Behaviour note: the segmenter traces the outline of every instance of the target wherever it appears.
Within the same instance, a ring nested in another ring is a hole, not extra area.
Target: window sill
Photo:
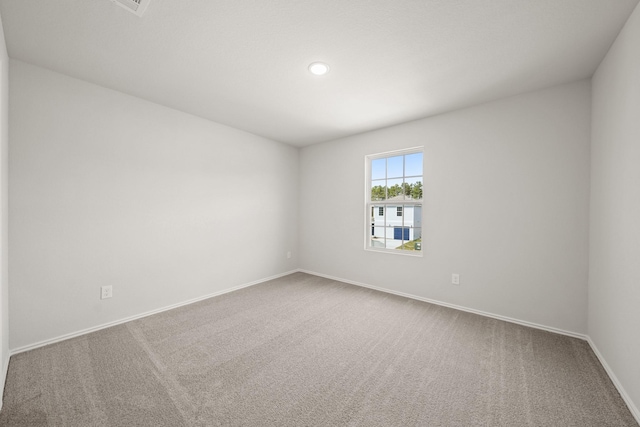
[[[371,252],[375,252],[389,254],[399,255],[413,257],[419,257],[419,258],[423,257],[423,251],[400,250],[394,249],[372,248],[373,247],[365,247],[365,251]]]

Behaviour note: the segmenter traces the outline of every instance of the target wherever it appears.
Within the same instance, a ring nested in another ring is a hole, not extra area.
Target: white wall
[[[581,334],[587,332],[588,219],[589,200],[590,81],[584,81],[539,91],[327,143],[306,147],[301,152],[300,245],[302,269],[530,322]],[[364,155],[424,145],[423,258],[364,251]],[[451,273],[460,273],[461,286],[451,285]],[[340,211],[341,221],[336,221],[332,208]]]
[[[8,104],[9,94],[9,85],[8,81],[9,63],[2,24],[0,18],[0,371],[0,389],[4,390],[4,384],[9,358],[9,330],[8,295],[9,288],[8,263],[8,148],[9,143],[8,122],[9,108]],[[0,409],[3,403],[0,398]]]
[[[631,400],[636,416],[640,420],[640,287],[640,8],[638,6],[593,77],[592,154],[589,300],[589,335]]]
[[[297,265],[298,150],[294,148],[37,67],[11,60],[10,99],[10,192],[9,196],[10,232],[10,349],[14,349],[219,291],[295,269]],[[99,300],[100,285],[113,285],[113,299]],[[295,255],[289,260],[285,255],[289,249]]]

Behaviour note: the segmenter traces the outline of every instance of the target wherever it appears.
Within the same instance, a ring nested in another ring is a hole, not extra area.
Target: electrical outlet
[[[101,289],[101,299],[111,298],[112,296],[112,286],[110,285],[108,286],[102,286]]]
[[[289,259],[290,259],[292,255],[291,251],[288,251],[286,255],[288,260]]]
[[[453,273],[451,279],[451,283],[455,285],[459,285],[460,283],[460,275],[455,273]]]

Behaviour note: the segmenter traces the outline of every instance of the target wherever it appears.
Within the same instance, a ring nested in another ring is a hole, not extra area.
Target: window
[[[376,216],[367,217],[366,238],[365,249],[370,250],[417,255],[421,256],[423,184],[423,156],[422,147],[394,152],[366,156],[366,207],[365,212],[377,212]]]

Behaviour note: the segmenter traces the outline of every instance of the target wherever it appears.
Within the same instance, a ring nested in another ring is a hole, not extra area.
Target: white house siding
[[[421,237],[421,214],[422,206],[388,205],[386,208],[386,220],[384,215],[379,215],[379,208],[385,206],[374,206],[373,213],[373,222],[372,233],[373,237],[381,239],[385,237],[389,240],[398,240],[398,246],[402,244],[402,240],[414,240]],[[396,228],[408,228],[408,239],[404,232],[401,232],[404,239],[395,239],[396,235]],[[403,215],[398,217],[397,213],[397,207],[403,207]]]

